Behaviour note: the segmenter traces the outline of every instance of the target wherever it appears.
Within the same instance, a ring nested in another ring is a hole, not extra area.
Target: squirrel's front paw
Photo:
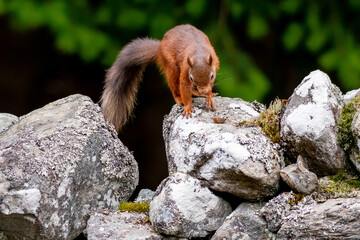
[[[192,117],[192,113],[196,112],[195,111],[192,107],[191,105],[189,106],[185,106],[185,108],[182,114],[184,116],[187,118],[190,116],[191,117]]]
[[[206,97],[205,102],[207,106],[208,109],[210,109],[211,107],[212,111],[215,111],[215,107],[214,102],[211,95],[210,95]]]

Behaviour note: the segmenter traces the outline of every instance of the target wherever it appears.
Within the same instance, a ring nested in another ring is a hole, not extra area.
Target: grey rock
[[[90,209],[110,207],[115,209],[119,202],[127,200],[134,190],[138,182],[138,169],[136,161],[129,151],[119,140],[113,127],[109,126],[104,119],[99,106],[95,104],[87,97],[80,95],[73,95],[49,104],[24,116],[8,130],[0,136],[0,230],[13,238],[28,239],[74,239],[85,229]]]
[[[232,211],[230,205],[221,198],[216,196],[198,180],[186,174],[178,172],[173,174],[167,178],[160,184],[150,205],[149,212],[150,220],[156,232],[168,235],[190,238],[200,237],[204,237],[218,229],[223,223],[225,219]]]
[[[261,239],[262,240],[275,239],[275,235],[271,233],[267,230],[267,224],[260,214],[261,204],[259,203],[241,203],[226,219],[223,225],[219,228],[211,239],[212,240],[257,240]]]
[[[352,147],[352,149],[350,149],[350,160],[353,164],[359,173],[360,171],[360,109],[359,109],[354,116],[351,126],[351,131],[352,131],[355,138],[355,146]]]
[[[293,190],[299,193],[309,194],[311,193],[317,188],[318,184],[318,179],[316,175],[308,170],[305,166],[306,164],[302,158],[299,154],[298,159],[296,164],[292,164],[284,168],[280,171],[280,175],[281,177],[292,189]]]
[[[90,218],[88,222],[87,229],[87,240],[106,240],[110,239],[135,240],[157,240],[170,239],[172,238],[165,237],[157,233],[153,230],[151,225],[147,218],[147,214],[143,213],[120,211],[114,211],[106,212],[105,214],[101,211],[91,212]]]
[[[282,140],[286,143],[289,154],[295,158],[299,155],[303,156],[309,167],[309,170],[321,176],[335,173],[344,167],[346,156],[337,140],[337,123],[343,102],[341,92],[336,86],[332,84],[328,76],[321,71],[317,70],[310,73],[295,90],[289,100],[281,121],[281,134]]]
[[[284,218],[290,214],[291,206],[291,202],[293,198],[294,200],[294,194],[290,192],[284,192],[286,193],[282,193],[277,196],[273,198],[261,208],[260,212],[261,214],[265,219],[266,220],[268,229],[273,232],[276,232],[281,226]]]
[[[203,104],[204,99],[196,98],[193,105],[195,110],[192,118],[186,118],[181,115],[182,107],[174,106],[169,115],[164,118],[163,130],[169,169],[169,173],[180,171],[202,180],[210,188],[217,191],[227,192],[245,199],[255,201],[273,195],[277,192],[280,178],[279,171],[284,165],[283,157],[278,144],[273,143],[261,130],[259,126],[247,126],[238,124],[244,121],[251,122],[264,107],[256,103],[249,103],[239,99],[231,99],[217,96],[214,100],[216,107],[216,112],[207,110]],[[227,119],[223,124],[214,123],[214,117]]]
[[[351,100],[357,96],[359,96],[360,94],[360,89],[356,89],[358,90],[353,90],[348,92],[343,96],[344,100],[344,104],[346,104],[350,103]]]
[[[360,198],[346,198],[330,199],[323,203],[316,203],[309,198],[308,197],[292,208],[291,213],[283,220],[282,225],[277,234],[277,239],[338,239],[360,239]]]
[[[0,135],[3,131],[4,133],[11,125],[15,124],[18,120],[19,118],[16,116],[11,114],[5,113],[0,113]]]
[[[151,202],[152,199],[155,193],[156,192],[149,189],[141,189],[137,197],[134,202],[136,203],[147,202]]]

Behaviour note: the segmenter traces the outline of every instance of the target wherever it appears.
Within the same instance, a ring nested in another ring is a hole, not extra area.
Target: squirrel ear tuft
[[[209,65],[212,65],[212,61],[213,61],[211,54],[210,54],[207,59]]]
[[[194,63],[194,59],[190,57],[189,58],[188,56],[187,61],[190,67],[193,67]]]

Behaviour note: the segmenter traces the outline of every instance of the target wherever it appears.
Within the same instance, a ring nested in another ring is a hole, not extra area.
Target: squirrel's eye
[[[193,77],[194,76],[190,75],[190,81],[193,82]]]
[[[213,80],[214,78],[214,73],[211,73],[210,79]]]

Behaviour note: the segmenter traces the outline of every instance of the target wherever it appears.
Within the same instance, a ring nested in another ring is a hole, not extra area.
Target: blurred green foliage
[[[190,23],[207,33],[220,58],[221,65],[217,80],[219,90],[221,95],[261,101],[271,88],[270,80],[263,72],[253,58],[250,51],[243,47],[251,41],[258,44],[277,43],[283,51],[290,53],[299,52],[307,52],[318,62],[319,66],[313,66],[314,69],[319,68],[336,73],[344,89],[348,90],[360,87],[360,47],[359,43],[360,27],[360,0],[338,1],[334,0],[324,1],[298,0],[220,0],[216,1],[196,0],[177,1],[143,0],[126,1],[118,0],[91,1],[81,0],[72,1],[64,0],[0,0],[0,15],[8,15],[14,28],[24,30],[42,27],[50,30],[59,49],[70,54],[78,54],[85,61],[97,61],[107,67],[111,65],[122,46],[134,38],[148,36],[160,39],[167,30],[179,24]]]

